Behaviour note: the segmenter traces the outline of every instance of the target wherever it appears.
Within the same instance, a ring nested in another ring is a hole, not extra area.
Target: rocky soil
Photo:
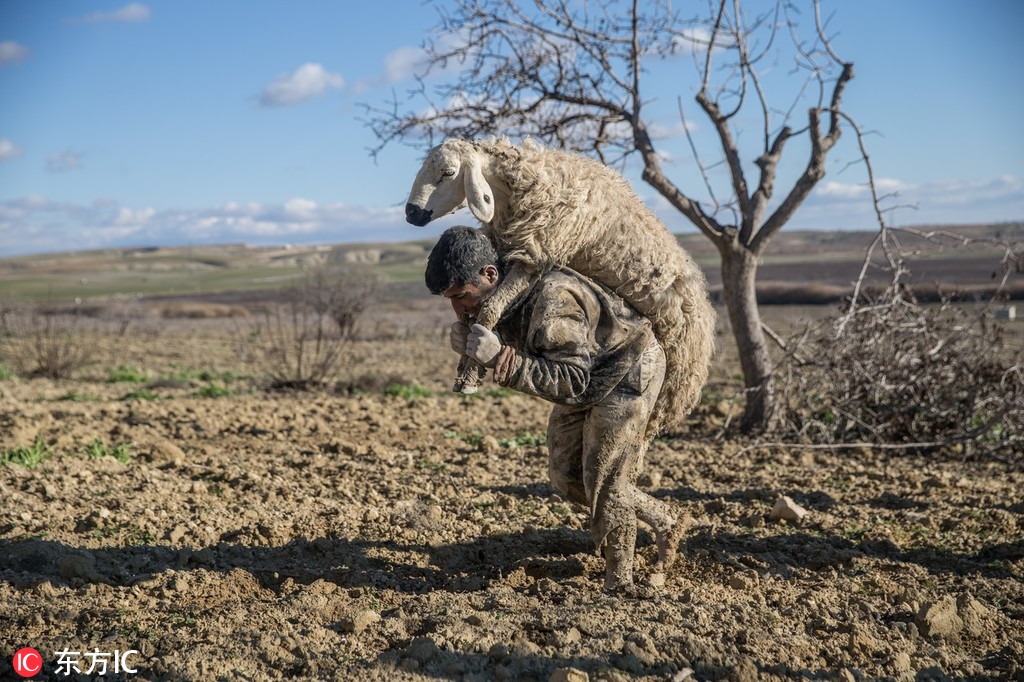
[[[105,679],[549,680],[1024,679],[1024,468],[1020,462],[964,462],[954,455],[925,457],[894,452],[762,448],[719,434],[733,406],[714,391],[683,433],[653,444],[642,484],[691,516],[682,559],[665,575],[650,576],[652,537],[641,533],[640,576],[647,586],[635,597],[602,594],[602,563],[592,550],[582,515],[553,493],[546,480],[545,403],[499,390],[468,399],[447,392],[455,360],[434,325],[396,323],[403,333],[353,344],[340,388],[310,392],[271,392],[261,388],[235,356],[232,331],[216,321],[173,321],[152,329],[96,338],[101,359],[73,381],[0,379],[0,454],[33,447],[49,456],[34,466],[12,461],[0,467],[0,676],[13,677],[11,658],[20,647],[34,646],[45,658],[40,679],[58,679],[57,652],[137,651],[129,661],[138,673],[109,675]],[[110,369],[124,365],[145,370],[144,383],[111,382]]]

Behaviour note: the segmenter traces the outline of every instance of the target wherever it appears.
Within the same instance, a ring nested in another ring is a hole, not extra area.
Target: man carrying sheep
[[[665,374],[665,354],[653,335],[649,322],[609,290],[568,268],[556,268],[539,277],[504,313],[493,332],[478,324],[454,323],[450,336],[452,349],[494,370],[494,380],[501,385],[554,403],[548,424],[549,478],[556,489],[569,500],[588,509],[594,545],[605,553],[606,567],[604,589],[611,592],[631,589],[638,519],[653,527],[659,552],[655,570],[662,570],[672,563],[683,526],[668,505],[639,490],[635,484],[648,445],[647,426]],[[482,303],[499,284],[505,271],[492,244],[481,231],[459,226],[445,231],[429,256],[425,279],[430,292],[448,298],[460,320],[473,321]]]

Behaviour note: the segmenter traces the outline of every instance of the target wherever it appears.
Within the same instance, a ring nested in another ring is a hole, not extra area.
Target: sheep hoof
[[[474,394],[478,392],[486,373],[486,369],[465,356],[460,359],[457,377],[453,387],[453,392],[465,394]]]
[[[479,392],[479,385],[468,384],[461,379],[456,379],[455,383],[453,387],[453,392],[455,392],[467,395],[475,394]]]

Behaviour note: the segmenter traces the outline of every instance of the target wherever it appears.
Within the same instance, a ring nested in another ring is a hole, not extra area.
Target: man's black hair
[[[456,226],[444,231],[429,255],[425,276],[426,285],[432,294],[439,295],[453,286],[460,286],[468,283],[480,284],[483,267],[493,265],[502,273],[503,269],[493,244],[480,230],[464,226]]]

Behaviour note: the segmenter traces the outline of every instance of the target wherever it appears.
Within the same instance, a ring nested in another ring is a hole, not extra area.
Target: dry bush
[[[264,306],[261,311],[249,320],[240,339],[244,358],[259,371],[269,377],[274,388],[306,388],[322,384],[336,372],[344,358],[345,347],[351,339],[353,327],[368,303],[372,280],[355,278],[349,271],[319,269],[313,271],[299,284],[285,290],[283,303]]]
[[[365,309],[376,291],[379,281],[376,274],[365,268],[348,266],[329,265],[310,270],[299,289],[305,302],[312,308],[335,322],[341,335],[348,339],[352,338],[356,322]]]
[[[864,443],[876,446],[929,450],[962,446],[965,454],[1020,453],[1024,439],[1024,358],[1019,347],[1011,347],[1004,328],[987,310],[972,313],[947,301],[937,306],[921,306],[906,291],[895,286],[877,299],[857,307],[845,325],[833,324],[810,331],[788,346],[789,352],[776,373],[780,401],[775,419],[775,435],[805,443],[845,444]]]
[[[96,345],[83,332],[84,315],[75,310],[63,312],[55,308],[38,305],[8,305],[0,315],[0,334],[0,358],[21,376],[60,379],[70,378],[75,372],[94,361]]]

